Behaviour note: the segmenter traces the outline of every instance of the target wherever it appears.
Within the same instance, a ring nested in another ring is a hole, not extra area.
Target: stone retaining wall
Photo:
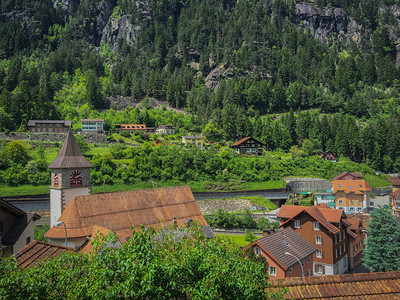
[[[220,208],[227,210],[229,212],[245,211],[247,209],[251,209],[256,206],[249,200],[245,199],[230,199],[228,200],[203,200],[197,201],[197,203],[203,215],[212,214],[214,213]]]
[[[287,185],[286,187],[288,191],[293,192],[299,193],[302,192],[323,192],[327,190],[331,190],[332,189],[332,185],[330,181],[320,179],[304,178],[295,178],[287,180]]]
[[[0,139],[15,140],[24,140],[40,142],[61,142],[64,140],[66,133],[11,133],[7,135],[3,133],[0,134]],[[107,143],[106,135],[102,134],[82,134],[85,141],[90,144],[98,143],[100,144]]]

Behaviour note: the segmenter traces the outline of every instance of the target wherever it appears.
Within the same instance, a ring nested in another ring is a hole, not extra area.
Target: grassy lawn
[[[243,247],[249,244],[249,242],[245,240],[245,239],[244,235],[231,235],[219,234],[215,234],[220,238],[224,239],[228,239],[231,241],[239,247]]]
[[[383,187],[391,186],[391,182],[388,180],[386,176],[379,175],[363,174],[363,179],[365,179],[372,188]]]
[[[49,187],[48,185],[42,186],[22,185],[17,187],[13,187],[2,185],[0,185],[0,196],[14,196],[25,195],[44,194],[48,194],[49,192]]]

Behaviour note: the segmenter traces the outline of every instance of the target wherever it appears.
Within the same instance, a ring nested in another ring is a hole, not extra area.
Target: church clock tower
[[[75,138],[70,130],[67,134],[57,158],[50,164],[51,174],[50,201],[50,227],[54,226],[64,210],[72,199],[76,196],[87,195],[91,195],[90,172],[90,168],[94,166],[84,157]]]

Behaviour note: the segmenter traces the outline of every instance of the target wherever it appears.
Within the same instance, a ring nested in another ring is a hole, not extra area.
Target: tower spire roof
[[[52,169],[75,168],[89,168],[94,167],[84,156],[75,138],[70,130],[69,130],[64,140],[64,142],[59,153],[57,157],[48,167]]]

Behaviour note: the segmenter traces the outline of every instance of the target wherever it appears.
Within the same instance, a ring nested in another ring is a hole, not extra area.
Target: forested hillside
[[[223,133],[223,139],[230,140],[251,135],[266,143],[270,149],[281,148],[288,151],[293,145],[304,146],[304,140],[313,151],[333,150],[356,161],[364,161],[374,168],[389,172],[400,170],[399,139],[400,135],[399,100],[399,74],[400,54],[397,47],[400,36],[400,7],[397,0],[309,1],[257,0],[253,1],[235,0],[134,1],[124,0],[40,0],[2,0],[0,4],[0,130],[23,130],[28,119],[70,119],[76,122],[81,117],[105,117],[108,129],[112,130],[114,111],[120,109],[118,102],[110,102],[111,96],[123,96],[131,102],[142,102],[145,107],[149,98],[165,101],[172,107],[182,109],[193,115],[193,121],[183,130],[194,131],[211,123]],[[121,121],[136,122],[138,114],[126,113]],[[154,119],[149,121],[157,125],[162,119]]]

